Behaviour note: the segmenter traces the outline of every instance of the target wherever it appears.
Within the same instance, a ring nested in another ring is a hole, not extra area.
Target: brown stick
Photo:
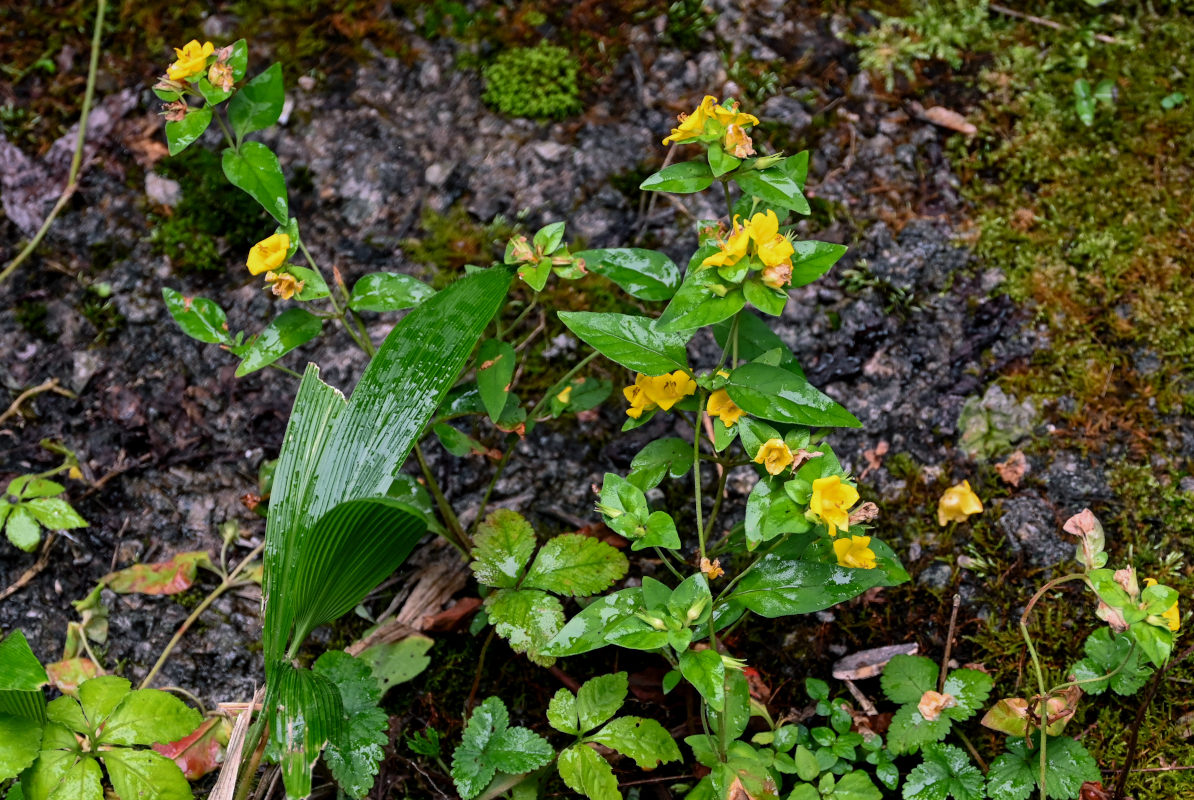
[[[952,609],[947,638],[941,668],[939,672],[938,693],[943,693],[948,670],[953,641],[956,629],[956,625],[961,599],[959,594],[955,594],[953,598]]]
[[[0,592],[0,601],[4,600],[25,586],[47,566],[51,548],[56,538],[55,534],[49,533],[44,541],[41,552],[33,565],[29,568],[12,584]]]
[[[998,4],[988,4],[989,9],[998,13],[1027,21],[1056,30],[1069,30],[1068,26],[1049,19],[1025,13]],[[1095,34],[1094,38],[1098,41],[1110,44],[1128,44],[1126,42],[1104,34]]]
[[[75,394],[61,387],[57,378],[51,378],[38,385],[24,391],[16,398],[5,412],[0,415],[0,424],[2,424],[17,413],[21,404],[26,400],[41,393],[54,392],[72,399],[77,398]]]

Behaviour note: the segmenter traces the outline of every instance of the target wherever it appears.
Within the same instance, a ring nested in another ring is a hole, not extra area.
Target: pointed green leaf
[[[626,672],[617,672],[593,678],[581,685],[576,695],[576,710],[579,730],[581,734],[587,733],[612,718],[624,702],[628,691],[628,678]]]
[[[904,800],[944,800],[950,795],[956,800],[983,800],[983,777],[981,772],[971,764],[968,755],[959,748],[949,745],[930,745],[925,747],[923,762],[909,773],[905,781],[903,792]]]
[[[397,642],[385,642],[374,645],[361,652],[359,658],[370,666],[382,696],[392,687],[412,680],[424,671],[431,663],[431,659],[427,654],[435,642],[427,636],[412,635]]]
[[[129,691],[107,718],[99,741],[105,744],[132,745],[146,745],[172,742],[191,734],[202,723],[202,716],[169,692],[151,689]],[[80,699],[90,719],[95,722],[92,712],[93,706],[89,706],[86,692],[88,685],[103,678],[97,678],[80,685]]]
[[[791,258],[792,267],[791,288],[797,288],[811,283],[823,275],[844,255],[848,248],[839,244],[818,241],[796,240],[793,245],[795,251]]]
[[[28,501],[21,506],[29,510],[41,525],[50,530],[63,530],[87,527],[88,523],[63,499],[51,497],[39,497]]]
[[[549,724],[559,732],[575,735],[580,734],[578,718],[576,696],[566,688],[560,688],[553,696],[549,704],[546,714]]]
[[[601,540],[581,534],[561,534],[543,545],[522,582],[524,588],[540,589],[566,596],[584,597],[603,591],[626,575],[628,560],[621,552]]]
[[[278,758],[288,797],[305,798],[311,791],[311,771],[320,753],[329,741],[338,740],[342,735],[344,708],[337,686],[325,677],[309,670],[296,668],[286,660],[274,665],[266,674],[274,679],[267,686],[266,708],[272,710],[271,745],[279,749]]]
[[[748,414],[777,422],[818,427],[860,427],[861,423],[848,411],[814,387],[805,379],[783,368],[760,363],[748,363],[734,369],[725,387],[731,399]]]
[[[491,421],[497,422],[506,406],[509,393],[509,385],[513,376],[517,362],[517,356],[513,348],[509,343],[494,339],[489,339],[481,343],[476,359],[476,378],[481,397]]]
[[[882,800],[883,794],[874,784],[870,777],[863,770],[854,770],[842,776],[835,785],[833,796],[834,800]]]
[[[784,169],[774,167],[766,170],[749,170],[735,173],[733,179],[744,193],[758,198],[769,205],[790,210],[803,215],[811,214],[811,208],[799,185]]]
[[[44,669],[32,651],[24,634],[19,630],[14,630],[0,641],[0,692],[37,692],[49,681]],[[8,713],[8,709],[0,709]]]
[[[204,133],[211,123],[213,113],[211,107],[189,108],[182,120],[166,121],[165,128],[169,154],[174,156],[179,154],[197,140]]]
[[[14,507],[8,517],[6,528],[6,536],[14,546],[26,552],[31,552],[35,550],[40,539],[40,527],[32,512],[24,504]]]
[[[57,496],[65,492],[65,486],[54,481],[30,475],[23,475],[10,482],[7,493],[25,499]]]
[[[271,321],[261,333],[249,343],[242,353],[242,360],[236,370],[236,377],[241,377],[269,366],[290,351],[314,339],[322,330],[323,320],[302,308],[290,308]]]
[[[731,287],[720,278],[716,269],[711,268],[694,270],[690,267],[689,273],[656,324],[659,331],[676,332],[691,331],[729,319],[742,310],[745,304],[745,298],[741,288]]]
[[[230,182],[250,195],[280,224],[287,225],[289,218],[289,210],[285,178],[276,155],[265,145],[259,142],[249,141],[242,144],[239,150],[227,148],[223,151],[222,166],[225,175]]]
[[[590,738],[590,740],[609,747],[634,760],[640,769],[653,769],[660,764],[680,760],[681,754],[671,735],[657,720],[628,716],[615,719]]]
[[[714,176],[706,160],[694,160],[668,166],[650,176],[643,181],[639,188],[645,191],[658,191],[674,193],[693,193],[702,191],[712,185]]]
[[[648,442],[631,461],[631,470],[626,479],[644,492],[656,486],[667,476],[674,478],[684,477],[692,468],[694,455],[692,444],[676,437],[665,437]]]
[[[380,312],[401,310],[415,306],[435,294],[435,290],[426,284],[408,275],[397,273],[377,272],[362,276],[354,285],[350,296],[349,307],[356,311],[371,311]]]
[[[228,104],[228,116],[238,142],[248,133],[262,130],[274,124],[280,116],[284,103],[284,87],[280,63],[275,63],[243,86]]]
[[[163,287],[162,292],[167,310],[183,332],[190,337],[206,343],[225,343],[230,341],[225,313],[218,304],[206,298],[185,296],[169,287]]]
[[[698,651],[687,650],[680,654],[679,665],[684,678],[699,692],[711,708],[717,711],[723,710],[725,702],[725,666],[719,653],[714,650],[707,649]]]
[[[619,624],[643,609],[641,587],[632,587],[613,592],[596,599],[570,620],[561,629],[542,651],[546,655],[557,657],[576,655],[598,649],[608,644],[607,635]]]
[[[661,252],[639,248],[616,248],[588,250],[574,253],[573,258],[583,260],[587,269],[608,279],[636,298],[651,301],[665,301],[673,296],[681,282],[680,271],[673,261]]]
[[[692,334],[666,333],[659,330],[654,320],[645,317],[611,313],[579,312],[559,312],[559,317],[574,334],[611,360],[633,370],[654,376],[687,368],[686,344]]]

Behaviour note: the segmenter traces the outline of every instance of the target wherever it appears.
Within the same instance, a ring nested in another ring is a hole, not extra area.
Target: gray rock
[[[1031,490],[999,502],[1000,517],[998,523],[1013,551],[1024,555],[1033,566],[1051,568],[1070,559],[1073,554],[1073,546],[1062,539],[1053,507]]]
[[[923,569],[917,578],[917,582],[921,585],[931,589],[939,590],[944,589],[949,585],[952,577],[952,569],[947,563],[936,562]]]

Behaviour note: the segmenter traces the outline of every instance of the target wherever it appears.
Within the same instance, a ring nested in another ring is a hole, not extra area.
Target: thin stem
[[[164,665],[172,651],[180,641],[187,631],[209,606],[224,593],[236,585],[236,579],[249,563],[261,553],[265,545],[264,541],[252,550],[192,612],[180,626],[138,688],[143,689],[148,687]]]
[[[728,180],[723,179],[721,182],[723,188],[724,196],[727,208],[727,214],[732,226],[734,217],[733,210],[733,205]]]
[[[1042,713],[1040,723],[1040,773],[1039,778],[1040,800],[1046,800],[1047,745],[1048,705],[1043,673],[1037,653],[1032,641],[1025,622],[1022,618],[1020,625],[1020,629],[1030,655],[1035,674],[1037,678]]]
[[[229,146],[235,151],[239,151],[239,147],[227,125],[224,121],[221,113],[218,108],[213,108],[213,117],[217,122],[223,133]]]
[[[705,538],[707,541],[712,534],[715,523],[723,503],[728,475],[729,470],[723,467],[720,471],[714,504],[707,522],[705,533]]]
[[[698,534],[699,554],[702,559],[706,558],[706,533],[704,529],[701,486],[700,453],[700,430],[699,421],[701,410],[705,404],[705,395],[703,390],[698,392],[697,419],[693,426],[693,455],[694,495],[696,519],[696,526]]]
[[[1084,573],[1071,573],[1049,581],[1043,585],[1032,597],[1026,606],[1021,618],[1021,625],[1026,626],[1028,617],[1035,605],[1048,590],[1055,587],[1060,584],[1075,580],[1089,581],[1087,577]]]
[[[547,391],[530,412],[528,416],[531,419],[536,419],[545,403],[549,402],[550,397],[554,396],[556,388],[565,384],[582,369],[601,354],[595,350],[579,362]]]
[[[329,291],[328,298],[336,316],[340,319],[346,331],[358,346],[371,358],[375,353],[375,349],[367,335],[362,337],[348,320],[345,312],[336,300],[334,291]],[[304,242],[300,239],[298,245],[311,269],[319,275],[326,282],[321,271]]]
[[[274,363],[267,366],[301,380],[302,375],[293,369]]]
[[[494,637],[496,628],[491,627],[487,637],[484,642],[480,653],[478,657],[478,662],[472,686],[466,702],[466,706],[465,710],[466,716],[473,708],[481,679],[487,651]]]
[[[537,305],[538,296],[536,296],[511,323],[510,325],[506,327],[506,331],[514,331],[520,323],[524,320]],[[501,338],[500,333],[498,338]]]
[[[514,443],[507,447],[500,460],[489,483],[481,501],[476,517],[473,523],[470,527],[470,532],[476,529],[476,527],[482,519],[491,496],[497,483],[501,476],[514,450]]]
[[[979,753],[973,744],[959,727],[954,729],[956,733],[970,753],[979,765],[984,775],[988,773],[989,767]]]
[[[81,111],[78,133],[67,182],[61,195],[34,236],[17,255],[0,273],[0,283],[4,282],[38,247],[58,214],[64,209],[78,187],[77,179],[81,168],[88,120],[94,95],[103,23],[107,0],[98,0],[95,24],[93,33],[86,86]]]
[[[948,671],[948,666],[950,658],[960,603],[961,599],[959,594],[955,594],[953,598],[953,604],[945,647],[941,667],[939,672],[938,693],[944,693],[944,687]]]
[[[450,535],[444,537],[462,554],[463,558],[468,559],[467,536],[456,515],[430,469],[424,455],[420,444],[416,442],[413,449],[429,490],[446,525]]]
[[[683,581],[684,577],[672,564],[665,551],[658,547],[653,547],[654,550],[661,561],[667,568],[678,580]]]

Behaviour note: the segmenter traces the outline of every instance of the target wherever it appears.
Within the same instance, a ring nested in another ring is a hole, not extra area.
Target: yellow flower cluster
[[[1176,602],[1161,614],[1162,619],[1170,631],[1176,632],[1179,630],[1181,618],[1178,603]],[[1152,578],[1146,578],[1145,581],[1146,588],[1156,585],[1158,582]]]
[[[694,393],[696,389],[696,383],[689,374],[681,369],[671,373],[653,377],[638,373],[634,384],[624,388],[623,393],[630,406],[627,410],[627,415],[635,419],[640,419],[643,413],[660,408],[667,411],[683,398]]]
[[[173,81],[179,81],[188,80],[202,73],[207,67],[207,60],[214,52],[214,45],[210,42],[200,43],[195,39],[180,48],[174,48],[177,60],[167,68],[167,77]]]
[[[671,134],[663,140],[663,144],[688,142],[707,136],[724,137],[723,146],[726,153],[738,158],[744,158],[754,154],[753,144],[746,132],[746,127],[759,124],[759,120],[752,115],[740,112],[736,100],[721,105],[714,96],[705,96],[698,108],[691,114],[680,114],[679,125],[673,129]]]
[[[946,490],[939,499],[938,508],[938,521],[940,526],[944,526],[951,522],[964,522],[969,516],[983,512],[983,506],[981,501],[971,488],[967,480],[953,486]]]
[[[764,284],[775,289],[781,289],[790,282],[792,273],[791,258],[794,252],[793,244],[788,237],[779,233],[779,219],[772,209],[765,212],[755,214],[745,223],[740,225],[737,216],[730,236],[717,242],[718,251],[703,260],[701,267],[717,267],[723,276],[729,279],[731,274],[743,276],[749,268],[762,266],[761,278]],[[752,256],[751,249],[758,264],[741,263]]]
[[[249,254],[246,265],[252,275],[258,275],[264,272],[268,288],[277,296],[287,300],[303,290],[304,283],[288,272],[282,271],[288,257],[291,241],[287,233],[276,233],[254,245]]]

